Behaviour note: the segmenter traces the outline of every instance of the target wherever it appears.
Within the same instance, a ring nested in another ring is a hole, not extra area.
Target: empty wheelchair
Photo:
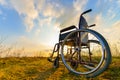
[[[59,42],[55,44],[53,51],[53,52],[49,58],[47,59],[51,62],[53,62],[54,68],[58,68],[60,60],[64,63],[65,66],[69,71],[79,75],[84,75],[89,78],[91,77],[95,77],[97,76],[106,70],[111,62],[111,52],[109,46],[107,42],[103,36],[97,32],[93,30],[89,29],[90,28],[94,26],[95,26],[95,24],[88,26],[86,20],[83,15],[91,11],[91,9],[82,13],[80,16],[78,27],[77,27],[73,25],[69,27],[65,28],[61,30],[60,31],[59,38]],[[61,56],[61,59],[60,58]]]

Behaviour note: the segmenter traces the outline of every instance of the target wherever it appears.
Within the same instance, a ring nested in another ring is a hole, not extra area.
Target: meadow
[[[120,80],[120,57],[114,57],[112,58],[112,62],[109,67],[105,72],[98,76],[94,78],[88,79],[79,75],[80,76],[76,75],[75,75],[69,72],[62,63],[61,63],[59,68],[55,69],[53,68],[53,64],[47,61],[47,58],[41,57],[20,57],[22,58],[18,57],[10,57],[6,58],[0,58],[0,80]]]

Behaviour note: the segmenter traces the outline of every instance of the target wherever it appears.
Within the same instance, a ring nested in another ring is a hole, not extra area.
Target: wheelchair
[[[73,25],[69,27],[65,28],[61,30],[60,31],[59,38],[59,42],[55,44],[54,48],[52,53],[48,59],[48,61],[53,62],[54,69],[59,67],[59,62],[63,62],[63,63],[65,66],[69,71],[74,73],[78,75],[83,75],[88,78],[96,77],[97,76],[104,72],[108,67],[111,62],[111,52],[108,44],[104,37],[99,33],[91,29],[88,29],[96,25],[95,24],[88,26],[87,22],[84,16],[83,15],[87,13],[92,11],[92,9],[89,9],[81,14],[80,17],[78,27],[77,27]]]

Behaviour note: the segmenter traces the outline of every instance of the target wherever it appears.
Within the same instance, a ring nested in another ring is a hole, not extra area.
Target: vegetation
[[[114,57],[112,58],[112,62],[109,67],[105,72],[98,76],[92,79],[86,79],[84,76],[80,75],[79,76],[69,72],[62,63],[61,63],[59,68],[55,69],[53,68],[53,64],[47,61],[47,58],[41,57],[32,57],[25,55],[25,53],[24,49],[18,50],[19,51],[14,51],[14,47],[6,47],[3,43],[4,39],[0,39],[0,80],[120,80],[120,56],[120,52],[118,46],[120,46],[119,44],[118,44],[114,46],[112,45],[111,49],[112,49],[113,56],[119,56],[119,57]],[[45,51],[45,53],[41,52],[39,52],[31,56],[40,56],[44,54],[45,56],[46,52],[49,53],[49,51]],[[24,54],[23,56],[20,54]],[[15,57],[12,57],[13,56]],[[3,57],[5,58],[2,58]]]
[[[91,79],[86,79],[85,77],[76,75],[72,73],[69,72],[62,63],[61,63],[59,68],[55,69],[53,68],[52,63],[48,62],[47,59],[48,58],[36,57],[24,57],[20,58],[16,57],[10,57],[8,58],[0,58],[0,80],[120,80],[120,57],[113,57],[112,62],[109,68],[102,74],[95,78]]]

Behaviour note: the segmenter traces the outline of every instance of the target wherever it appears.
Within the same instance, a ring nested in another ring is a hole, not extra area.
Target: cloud
[[[120,35],[119,37],[120,33],[120,21],[116,21],[115,24],[114,22],[112,26],[105,27],[105,26],[98,28],[94,29],[96,30],[100,32],[99,33],[103,35],[107,40],[107,41],[111,43],[115,43],[119,41],[120,39]],[[101,29],[99,30],[96,29]]]
[[[4,14],[3,13],[0,9],[0,15]]]
[[[38,13],[36,9],[35,8],[34,4],[34,0],[29,0],[31,1],[27,0],[16,0],[18,1],[14,0],[11,0],[11,2],[14,8],[20,15],[24,15],[32,19],[35,19],[38,15]],[[28,3],[29,3],[29,4],[28,5]]]
[[[17,11],[19,15],[23,18],[23,21],[26,27],[26,30],[29,31],[30,31],[34,28],[35,24],[38,24],[40,27],[45,26],[53,25],[56,28],[54,29],[59,29],[73,25],[78,25],[79,19],[80,14],[86,6],[88,2],[88,0],[73,0],[73,4],[72,2],[71,6],[67,6],[62,4],[59,0],[55,1],[43,0],[12,0],[8,2],[10,3],[13,8],[13,9]],[[94,18],[93,20],[93,16],[86,21],[90,22],[88,21],[93,21],[97,25],[95,29],[98,30],[102,31],[102,29],[105,26],[104,23],[108,21],[108,20],[103,17],[103,13],[105,12],[101,12],[99,13],[95,13]],[[107,9],[107,16],[113,19],[115,16],[116,18],[116,14],[112,12],[113,8],[113,6],[110,6],[109,8],[109,4],[113,4],[112,3],[110,0],[108,6],[104,9]],[[0,4],[8,4],[7,1],[3,0],[0,0]],[[40,32],[40,28],[38,27],[36,30],[35,34],[38,34]],[[98,0],[99,5],[103,3],[99,1],[101,0]],[[105,5],[106,1],[104,0],[103,0]],[[37,22],[35,21],[36,19],[37,21]],[[103,27],[101,28],[101,25]],[[107,29],[106,30],[107,32]]]
[[[42,24],[39,26],[44,26],[42,25],[47,23],[49,25],[50,22],[51,24],[52,19],[56,19],[56,18],[60,17],[60,16],[63,12],[63,8],[61,7],[59,3],[53,3],[53,1],[49,2],[49,0],[16,0],[18,1],[14,0],[12,0],[10,1],[12,8],[13,6],[13,10],[14,8],[22,18],[23,16],[23,21],[25,25],[28,32],[32,30],[36,23],[35,20],[38,20],[39,23],[37,24]],[[38,15],[41,14],[42,16],[42,18]]]
[[[0,4],[2,5],[6,5],[7,4],[5,0],[0,0]]]
[[[37,29],[35,33],[36,37],[37,36],[39,35],[41,30],[39,29]]]
[[[43,15],[47,17],[58,17],[60,13],[56,12],[59,10],[55,10],[55,7],[54,6],[50,4],[46,4],[46,6],[43,11]]]
[[[113,25],[113,27],[118,28],[120,25],[120,21],[116,21]]]
[[[59,4],[56,0],[55,2],[53,1],[49,2],[51,1],[47,0],[43,2],[40,3],[44,3],[42,5],[37,8],[39,10],[40,9],[39,13],[40,14],[43,16],[41,17],[40,15],[38,21],[39,23],[38,22],[39,26],[45,26],[43,25],[50,26],[52,24],[54,26],[59,26],[61,22],[62,21],[58,19],[62,17],[62,15],[64,15],[66,10],[65,7],[66,6],[63,6],[60,2]],[[39,7],[43,7],[41,8]]]
[[[38,24],[40,24],[40,26],[43,26],[43,24],[48,23],[45,25],[49,25],[50,22],[51,24],[54,19],[54,21],[53,26],[57,26],[57,27],[61,28],[60,24],[64,23],[64,21],[68,22],[68,24],[67,22],[65,26],[69,25],[71,22],[71,24],[75,22],[76,22],[76,20],[72,21],[69,22],[70,21],[68,21],[70,17],[71,20],[74,16],[75,18],[77,14],[78,15],[78,13],[76,14],[74,13],[81,11],[83,8],[80,7],[85,7],[85,4],[86,6],[88,0],[84,0],[80,1],[78,0],[74,0],[72,6],[67,7],[67,6],[62,4],[60,1],[56,1],[42,0],[12,0],[8,2],[6,1],[0,0],[1,3],[3,4],[7,3],[7,4],[11,5],[12,8],[17,11],[19,15],[23,18],[23,21],[26,27],[26,29],[28,32],[32,30],[35,25],[36,24],[37,24],[35,20],[38,20]],[[62,26],[63,28],[63,25]]]
[[[34,27],[34,21],[38,16],[38,12],[35,8],[34,4],[34,0],[11,0],[11,3],[13,7],[18,13],[19,15],[24,16],[24,22],[26,26],[28,32],[29,31]]]
[[[46,0],[35,0],[36,8],[40,13],[45,5]]]
[[[120,5],[120,0],[115,1],[119,4],[117,5]],[[115,0],[111,0],[113,1]]]
[[[30,17],[25,17],[24,20],[24,22],[26,26],[27,31],[30,32],[34,26],[34,24],[33,19],[29,18]]]
[[[102,16],[102,13],[97,14],[94,18],[94,22],[97,26],[101,26],[102,25],[104,20]]]
[[[42,18],[38,19],[38,23],[40,27],[46,26],[50,25],[52,21],[52,17],[47,17],[49,18],[44,18],[40,19]]]
[[[62,7],[64,8],[61,15],[56,19],[56,24],[54,24],[60,28],[60,29],[63,28],[73,25],[74,25],[78,26],[79,18],[81,12],[82,12],[88,1],[89,0],[81,0],[83,1],[79,0],[73,0],[73,1],[72,5],[68,7],[64,6]]]
[[[89,0],[74,0],[73,5],[76,10],[77,11],[81,12],[82,10],[86,5],[88,1]]]
[[[2,20],[5,20],[6,19],[6,15],[2,13],[4,12],[1,10],[0,11],[0,15]]]
[[[109,8],[107,14],[108,12],[107,16],[109,17],[109,20],[112,19],[114,19],[116,17],[116,13],[114,11],[114,7],[111,7],[110,10]]]
[[[42,14],[43,16],[45,16],[45,17],[54,17],[60,14],[61,12],[60,12],[61,11],[60,9],[61,9],[61,6],[62,4],[59,3],[57,0],[50,1],[50,0],[34,0],[34,3],[35,3],[36,8],[40,14]],[[58,11],[59,11],[59,14]],[[60,10],[60,11],[59,10]]]

